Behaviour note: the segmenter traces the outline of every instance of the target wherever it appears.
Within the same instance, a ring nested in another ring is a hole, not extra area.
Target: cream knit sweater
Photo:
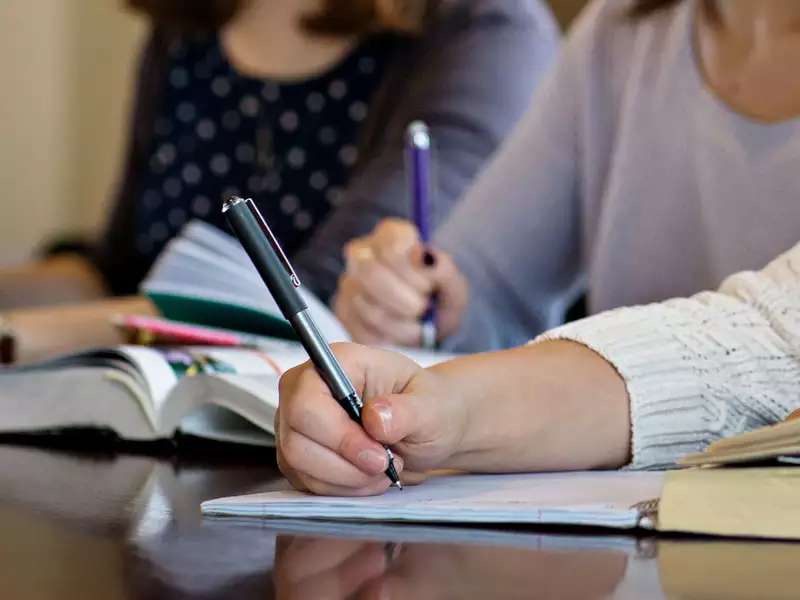
[[[781,420],[800,406],[800,248],[800,243],[759,272],[742,272],[728,278],[717,292],[703,292],[687,299],[674,299],[661,303],[613,310],[550,331],[535,340],[564,339],[582,343],[606,358],[624,378],[629,395],[632,430],[632,468],[643,469],[671,467],[681,455],[700,450],[714,440]]]

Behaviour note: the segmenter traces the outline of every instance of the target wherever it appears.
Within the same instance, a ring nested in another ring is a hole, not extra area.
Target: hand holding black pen
[[[283,315],[292,326],[315,367],[337,401],[344,409],[352,420],[360,424],[363,402],[310,315],[307,305],[298,291],[300,281],[271,231],[252,200],[233,197],[225,201],[223,211],[240,242],[252,261],[279,307]],[[394,458],[390,449],[386,447],[388,462],[387,476],[395,487],[402,488],[394,463]]]

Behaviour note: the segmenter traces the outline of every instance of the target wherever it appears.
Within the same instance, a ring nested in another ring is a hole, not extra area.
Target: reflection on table
[[[270,455],[246,461],[220,453],[213,460],[181,457],[169,461],[139,456],[99,456],[0,445],[0,574],[5,598],[278,598],[283,599],[396,598],[423,600],[430,598],[699,598],[796,598],[793,577],[800,554],[800,545],[691,538],[655,539],[602,531],[466,528],[200,518],[199,503],[208,498],[284,487]]]

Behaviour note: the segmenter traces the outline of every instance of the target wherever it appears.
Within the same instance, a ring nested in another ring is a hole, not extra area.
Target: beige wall
[[[0,266],[25,258],[43,238],[65,230],[89,231],[96,227],[118,167],[133,60],[142,32],[142,24],[119,9],[120,1],[98,0],[0,0],[0,142]]]

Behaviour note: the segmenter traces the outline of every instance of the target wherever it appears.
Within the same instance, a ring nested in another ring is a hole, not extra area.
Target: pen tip
[[[392,485],[402,491],[403,490],[403,486],[401,482],[398,480],[397,479]]]

